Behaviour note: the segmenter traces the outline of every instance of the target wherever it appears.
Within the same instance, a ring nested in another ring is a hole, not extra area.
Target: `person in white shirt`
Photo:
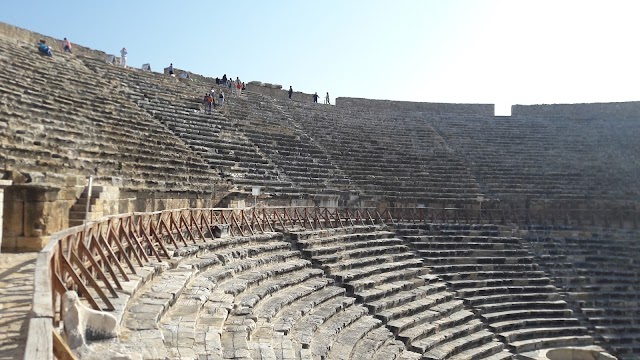
[[[127,55],[128,53],[125,47],[124,46],[121,50],[121,62],[122,66],[126,68],[127,66]]]

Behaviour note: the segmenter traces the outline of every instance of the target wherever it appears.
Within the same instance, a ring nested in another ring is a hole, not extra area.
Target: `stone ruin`
[[[640,190],[640,124],[637,103],[598,107],[598,111],[580,111],[581,107],[515,107],[512,117],[493,117],[492,105],[411,103],[339,98],[335,107],[313,104],[302,95],[290,101],[276,85],[252,83],[240,97],[228,96],[225,107],[205,115],[200,97],[216,83],[203,75],[182,79],[104,64],[104,54],[75,44],[73,55],[57,52],[53,58],[44,58],[35,53],[32,39],[41,36],[0,23],[0,127],[4,198],[3,250],[40,250],[55,232],[113,214],[187,208],[262,206],[480,208],[562,210],[563,224],[500,225],[441,222],[384,226],[356,226],[331,230],[293,230],[250,236],[221,236],[189,253],[174,253],[172,261],[147,267],[113,315],[121,330],[116,340],[90,342],[78,353],[87,358],[106,357],[115,350],[122,358],[415,359],[608,358],[640,358],[640,247],[635,223],[622,220],[615,228],[598,223],[575,224],[571,211],[599,209],[617,214],[637,213]],[[255,199],[250,190],[261,186],[262,194]],[[91,175],[95,184],[90,193],[86,181]]]

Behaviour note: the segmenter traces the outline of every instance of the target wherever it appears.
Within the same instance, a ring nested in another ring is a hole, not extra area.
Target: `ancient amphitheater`
[[[41,35],[0,23],[0,132],[4,223],[0,259],[0,358],[36,359],[402,359],[640,359],[640,141],[640,103],[514,106],[510,117],[495,117],[493,105],[418,103],[339,98],[334,106],[312,104],[310,94],[296,93],[292,101],[270,84],[253,83],[240,97],[227,97],[227,105],[209,115],[201,111],[201,96],[216,83],[195,73],[186,79],[105,64],[106,53],[76,46],[73,56],[57,51],[53,59],[37,55],[34,44]],[[60,41],[46,37],[56,50]],[[28,260],[7,266],[22,255]]]

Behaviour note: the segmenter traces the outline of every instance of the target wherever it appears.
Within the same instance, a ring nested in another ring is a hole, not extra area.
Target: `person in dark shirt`
[[[288,92],[289,99],[290,99],[292,98],[293,90],[291,86],[290,87],[290,88]]]
[[[318,97],[317,91],[313,96],[313,102],[316,103],[318,102],[319,95]]]

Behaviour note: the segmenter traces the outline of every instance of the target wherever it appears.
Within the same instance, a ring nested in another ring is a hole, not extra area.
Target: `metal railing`
[[[130,275],[137,274],[140,268],[152,262],[170,258],[173,250],[204,242],[213,237],[214,228],[218,226],[228,227],[230,236],[243,236],[299,228],[318,230],[359,225],[390,225],[401,223],[447,222],[472,224],[557,225],[637,227],[639,215],[637,210],[567,209],[536,210],[522,209],[509,210],[495,209],[431,208],[396,208],[378,209],[374,208],[256,207],[240,209],[181,209],[164,211],[115,215],[62,231],[52,235],[49,243],[37,256],[32,316],[30,320],[25,359],[51,359],[54,352],[63,352],[54,329],[60,324],[62,308],[62,297],[66,291],[75,290],[93,308],[99,310],[114,310],[112,299],[117,297],[123,281],[129,281]]]

